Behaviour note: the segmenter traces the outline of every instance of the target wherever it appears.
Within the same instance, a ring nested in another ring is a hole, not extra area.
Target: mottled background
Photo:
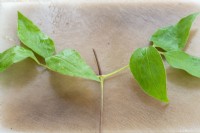
[[[146,0],[122,1],[97,1],[93,0],[87,1],[73,1],[29,2],[25,0],[18,2],[0,2],[0,52],[14,45],[19,43],[16,33],[17,19],[17,11],[21,12],[36,23],[41,29],[55,41],[57,51],[67,48],[73,48],[79,51],[88,64],[97,72],[97,68],[94,56],[92,51],[93,47],[96,51],[104,74],[108,73],[116,69],[128,64],[131,53],[137,48],[149,45],[149,39],[152,34],[158,28],[176,23],[181,18],[193,12],[200,11],[200,2],[178,0],[164,1],[166,2],[155,0],[150,2]],[[32,133],[67,132],[99,133],[100,92],[100,88],[98,83],[81,79],[64,76],[45,70],[28,59],[20,63],[14,65],[0,75],[0,132],[5,133],[31,132]],[[105,83],[103,125],[103,133],[118,132],[122,133],[135,132],[200,132],[200,79],[193,77],[183,71],[173,69],[166,64],[168,93],[170,101],[168,105],[159,102],[146,95],[139,87],[129,71],[129,69],[109,79]],[[192,28],[186,51],[191,54],[196,56],[200,56],[200,19],[198,18],[195,22]]]

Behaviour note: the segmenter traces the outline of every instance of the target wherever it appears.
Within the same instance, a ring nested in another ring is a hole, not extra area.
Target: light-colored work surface
[[[161,2],[142,2],[138,1],[130,2],[99,2],[75,3],[71,2],[31,3],[20,3],[4,2],[0,4],[0,52],[14,45],[19,43],[16,33],[17,19],[17,11],[21,12],[36,23],[39,27],[55,41],[57,51],[67,48],[73,48],[79,51],[88,64],[97,72],[97,68],[92,50],[93,47],[96,51],[104,74],[108,73],[116,69],[128,64],[131,53],[137,48],[149,45],[148,39],[156,29],[165,26],[176,23],[180,18],[193,12],[200,11],[200,2],[185,2],[181,1]],[[98,83],[64,76],[51,72],[47,71],[40,67],[30,60],[26,60],[11,67],[0,75],[0,119],[1,125],[0,132],[32,132],[36,133],[40,132],[44,133],[55,132],[68,132],[99,133],[100,88]],[[137,84],[128,70],[125,71],[109,79],[105,82],[104,101],[103,128],[103,133],[118,132],[122,133],[131,132],[200,132],[200,79],[193,77],[182,71],[173,69],[166,65],[167,75],[168,95],[171,102],[167,105],[163,104],[144,94]],[[198,18],[193,25],[188,45],[186,51],[193,55],[200,56],[200,19]]]

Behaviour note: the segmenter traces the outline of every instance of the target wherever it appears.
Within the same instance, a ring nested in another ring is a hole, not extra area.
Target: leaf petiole
[[[161,55],[164,55],[164,52],[159,51],[157,52]]]
[[[109,77],[114,75],[115,74],[116,74],[130,67],[128,66],[130,65],[127,65],[123,67],[112,72],[111,73],[99,76],[100,77],[102,77],[104,79],[109,78]]]
[[[45,68],[50,69],[49,67],[41,63],[38,63],[39,65]]]

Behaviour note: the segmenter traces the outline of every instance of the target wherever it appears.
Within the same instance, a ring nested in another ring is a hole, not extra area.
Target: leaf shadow
[[[100,96],[100,91],[96,90],[96,88],[99,88],[99,84],[94,81],[92,81],[75,77],[72,77],[59,74],[55,72],[49,72],[51,73],[50,78],[50,82],[53,87],[54,91],[61,97],[70,104],[73,105],[90,108],[94,107],[94,105],[93,105],[96,101],[96,97],[95,96],[99,94]]]
[[[184,48],[182,49],[184,50],[188,49],[192,41],[192,40],[195,36],[198,30],[199,29],[193,29],[195,30],[191,30],[189,36],[188,40]]]
[[[20,41],[20,46],[21,46],[33,52],[35,56],[40,63],[45,64],[45,59],[41,56],[39,55],[33,50],[24,44]]]
[[[0,74],[0,84],[5,88],[15,88],[20,89],[27,84],[37,76],[38,72],[36,68],[37,64],[32,60],[31,59],[27,59],[18,63],[14,64],[11,66],[6,70]]]
[[[163,103],[146,94],[139,86],[135,80],[131,79],[131,80],[133,83],[132,82],[132,87],[131,87],[134,92],[140,101],[141,101],[147,106],[156,108],[163,111],[168,107],[168,104],[167,103]]]
[[[175,68],[170,67],[166,69],[167,73],[167,78],[168,82],[172,83],[178,86],[180,86],[186,89],[196,89],[200,88],[200,79],[191,75],[184,71],[179,69],[175,69]]]
[[[35,82],[28,87],[23,87],[26,88],[18,93],[14,91],[8,95],[5,103],[7,103],[2,106],[3,108],[2,114],[3,126],[10,128],[16,131],[31,132],[57,132],[58,130],[62,132],[68,131],[69,132],[74,132],[83,130],[93,130],[98,129],[99,110],[99,106],[100,90],[97,86],[97,83],[85,80],[83,80],[62,75],[49,71],[47,71],[37,78]]]

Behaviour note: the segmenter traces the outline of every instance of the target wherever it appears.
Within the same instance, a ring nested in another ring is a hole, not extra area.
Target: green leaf
[[[56,72],[66,75],[77,77],[79,77],[87,79],[96,80],[94,81],[99,81],[99,79],[95,73],[93,71],[86,63],[81,57],[77,51],[69,49],[65,49],[56,55],[46,58],[45,60],[48,68]]]
[[[143,90],[144,92],[158,100],[162,101],[163,102],[168,102],[166,84],[166,76],[165,69],[163,64],[162,59],[160,55],[156,49],[154,47],[150,46],[151,47],[141,48],[137,49],[132,55],[131,57],[129,67],[130,65],[130,69],[133,75]]]
[[[19,12],[18,13],[18,36],[21,42],[25,45],[31,49],[39,55],[45,58],[50,56],[54,54],[55,52],[54,42],[48,36],[41,32],[41,31],[37,26],[33,24],[33,22]]]
[[[164,55],[167,61],[171,66],[175,68],[184,70],[190,74],[199,78],[200,78],[200,58],[192,56],[182,51],[171,51],[169,52],[165,52]]]
[[[180,50],[184,48],[188,39],[191,27],[193,22],[199,13],[195,13],[193,14],[192,14],[183,18],[175,25],[170,26],[162,29],[157,30],[152,36],[150,39],[150,41],[152,41],[154,46],[159,47],[165,50],[166,51]]]
[[[12,47],[8,49],[2,53],[0,53],[0,72],[4,71],[5,70],[13,64],[14,64],[23,60],[27,58],[31,58],[37,62],[39,64],[40,64],[34,55],[32,51],[29,50],[19,46],[16,46]]]

